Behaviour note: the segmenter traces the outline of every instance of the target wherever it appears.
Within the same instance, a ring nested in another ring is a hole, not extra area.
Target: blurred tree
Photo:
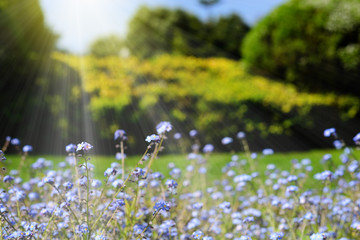
[[[346,93],[358,94],[360,90],[360,0],[333,0],[325,1],[291,0],[276,9],[257,24],[247,36],[242,47],[244,59],[250,68],[260,73],[276,77],[295,84],[305,90],[314,91],[332,91]]]
[[[165,53],[169,53],[192,54],[197,55],[196,51],[198,47],[201,47],[202,39],[202,24],[196,17],[181,10],[173,10],[162,8],[150,9],[146,7],[141,7],[134,16],[130,22],[129,29],[127,36],[127,44],[132,54],[138,57],[143,58],[159,55]]]
[[[230,58],[239,59],[241,56],[241,48],[242,42],[244,38],[250,29],[248,25],[243,21],[241,17],[235,14],[230,14],[232,15],[224,16],[220,17],[218,21],[214,25],[212,32],[212,39],[213,45],[217,52],[217,56],[221,56]]]
[[[200,3],[205,6],[209,6],[219,3],[220,0],[199,0]]]
[[[98,39],[91,44],[90,49],[90,54],[91,54],[97,57],[118,56],[120,55],[121,51],[124,47],[124,41],[117,36],[115,35],[111,35],[109,36],[103,37]]]
[[[50,62],[50,54],[57,38],[48,28],[44,22],[44,18],[38,0],[0,0],[0,27],[1,31],[0,44],[0,74],[1,78],[0,85],[1,92],[0,97],[1,106],[0,107],[2,115],[0,122],[1,126],[5,127],[8,134],[16,131],[24,133],[25,124],[20,124],[26,122],[27,116],[31,116],[36,109],[32,108],[34,100],[30,95],[34,92],[37,85],[37,79],[41,74],[45,67]]]
[[[174,10],[162,8],[150,9],[146,7],[141,7],[132,19],[129,26],[126,43],[132,54],[141,58],[146,58],[167,53],[201,57],[209,57],[218,56],[236,58],[240,58],[239,50],[242,40],[249,28],[240,17],[234,14],[229,16],[222,17],[217,21],[202,22],[195,16],[180,9]]]

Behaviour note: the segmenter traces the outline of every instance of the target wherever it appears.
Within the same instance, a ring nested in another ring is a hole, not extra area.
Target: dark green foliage
[[[34,107],[37,102],[33,96],[38,93],[37,80],[42,74],[50,60],[50,54],[56,40],[56,36],[45,26],[44,19],[38,0],[0,0],[0,27],[1,31],[0,38],[0,88],[1,92],[0,97],[1,107],[0,105],[1,117],[0,123],[2,127],[1,137],[5,134],[15,134],[16,131],[24,135],[26,123],[28,123],[29,116],[33,116]],[[35,95],[40,97],[42,95]],[[40,104],[44,103],[40,101]],[[32,127],[28,126],[28,129]]]
[[[220,56],[237,59],[241,57],[241,46],[242,40],[250,29],[239,16],[235,14],[230,14],[232,15],[220,17],[218,21],[214,23],[214,26],[212,32],[212,38],[213,45],[217,51],[217,56]]]
[[[294,83],[305,90],[316,91],[331,91],[357,94],[360,89],[359,79],[360,75],[360,0],[333,0],[325,1],[292,0],[279,7],[258,23],[246,37],[242,48],[244,60],[252,70]]]
[[[240,58],[239,50],[242,40],[249,29],[239,16],[233,14],[229,16],[223,17],[216,21],[204,22],[200,21],[197,17],[180,9],[174,10],[162,8],[150,9],[146,7],[141,7],[130,22],[129,29],[127,36],[127,45],[133,55],[142,58],[147,58],[167,53],[177,54],[189,56],[205,57],[222,56],[220,57]]]
[[[115,35],[111,35],[109,36],[97,39],[96,41],[91,44],[90,49],[90,54],[91,54],[97,57],[118,56],[121,54],[121,50],[124,48],[124,44],[122,40],[118,37]]]
[[[219,2],[219,0],[199,0],[199,2],[205,6],[210,6],[215,4]]]

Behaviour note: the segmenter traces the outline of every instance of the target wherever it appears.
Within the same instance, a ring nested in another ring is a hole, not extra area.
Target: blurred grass
[[[281,170],[286,170],[290,171],[291,167],[291,160],[296,159],[300,161],[305,158],[311,159],[313,170],[311,175],[328,168],[321,163],[322,156],[328,153],[332,154],[334,165],[340,164],[340,156],[342,152],[341,150],[316,150],[304,152],[276,153],[274,155],[262,156],[259,153],[259,157],[255,164],[256,169],[261,175],[265,172],[267,164],[274,164]],[[159,171],[169,178],[169,170],[168,165],[171,161],[177,167],[184,171],[191,162],[187,160],[187,156],[182,154],[166,155],[160,155],[159,158],[155,160],[151,171]],[[231,161],[232,154],[228,153],[213,153],[208,160],[206,180],[213,181],[221,178],[222,172],[222,168]],[[55,169],[58,169],[58,164],[63,161],[65,161],[65,156],[56,156],[52,155],[38,156],[33,156],[29,155],[20,171],[20,175],[24,180],[28,180],[31,175],[31,164],[41,157],[52,161]],[[91,156],[90,162],[95,165],[94,174],[95,174],[95,178],[102,179],[104,171],[110,166],[112,162],[117,162],[121,164],[121,161],[117,161],[113,156]],[[11,169],[18,169],[20,161],[20,156],[16,155],[6,155],[8,160],[0,165],[8,170],[4,174],[8,174]],[[140,158],[140,156],[128,156],[125,161],[127,172],[134,167]],[[236,153],[239,157],[239,161],[246,158],[244,153]],[[146,161],[145,164],[139,167],[145,167],[147,163]],[[197,163],[192,162],[194,166]],[[83,162],[80,161],[78,165],[79,165]],[[309,180],[313,179],[311,176]]]

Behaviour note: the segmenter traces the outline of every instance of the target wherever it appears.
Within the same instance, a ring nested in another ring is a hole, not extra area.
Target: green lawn
[[[324,170],[326,167],[320,162],[324,154],[328,153],[332,154],[335,165],[340,163],[339,157],[342,151],[334,150],[314,150],[312,151],[302,152],[280,153],[263,157],[261,155],[255,163],[256,171],[263,173],[265,170],[267,165],[272,163],[277,165],[282,170],[291,170],[291,160],[296,159],[301,160],[308,157],[312,162],[312,165],[314,169],[313,173]],[[186,155],[162,155],[160,152],[159,158],[155,160],[151,170],[156,171],[160,171],[168,178],[168,163],[173,162],[177,168],[184,170],[190,162],[186,157]],[[231,154],[227,153],[214,153],[209,157],[207,168],[207,179],[211,181],[221,177],[221,170],[227,163],[231,161]],[[109,167],[111,163],[118,161],[112,156],[91,156],[90,162],[95,165],[94,174],[95,172],[95,177],[101,179],[105,170]],[[65,156],[51,156],[47,155],[43,156],[33,156],[29,155],[20,172],[21,177],[25,180],[29,178],[30,174],[30,165],[36,161],[40,157],[51,160],[56,168],[59,162],[64,161]],[[7,155],[8,160],[4,163],[1,163],[2,166],[7,168],[7,172],[12,169],[18,169],[20,160],[20,156],[16,155]],[[140,158],[140,156],[129,156],[125,161],[127,170],[134,167]],[[238,153],[239,159],[246,159],[244,153]],[[146,167],[147,162],[141,167]],[[117,162],[121,164],[121,160]]]

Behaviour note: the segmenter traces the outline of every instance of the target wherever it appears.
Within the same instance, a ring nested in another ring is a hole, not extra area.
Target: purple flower
[[[3,179],[3,181],[4,183],[11,182],[15,179],[11,176],[10,175],[6,175]]]
[[[174,139],[178,140],[181,139],[182,136],[181,133],[175,133],[174,135]]]
[[[178,185],[178,184],[175,180],[169,179],[168,179],[165,184],[169,187],[167,188],[176,189]]]
[[[206,144],[203,149],[204,154],[205,153],[208,153],[213,152],[214,148],[215,147],[211,144]]]
[[[339,140],[335,140],[333,143],[334,147],[337,149],[341,149],[343,147],[343,143]]]
[[[274,154],[274,150],[270,148],[265,148],[267,149],[263,149],[262,154],[265,155],[270,155]]]
[[[73,185],[73,183],[69,182],[67,182],[62,185],[68,190],[72,189]]]
[[[200,238],[204,235],[202,231],[198,230],[196,231],[192,234],[192,237],[195,239],[202,239]]]
[[[115,159],[118,160],[122,160],[124,158],[125,159],[126,158],[126,154],[125,153],[121,154],[120,152],[117,152],[115,156]]]
[[[1,149],[0,152],[0,161],[3,161],[1,162],[6,161],[6,158],[4,153]]]
[[[89,232],[89,229],[87,224],[80,224],[82,225],[78,226],[78,230],[81,234],[85,234]]]
[[[172,130],[172,126],[170,122],[164,121],[162,122],[160,122],[156,127],[157,133],[160,135],[165,133],[166,132],[170,132]]]
[[[14,138],[12,139],[11,140],[11,144],[14,145],[20,145],[20,140],[18,138]]]
[[[149,142],[154,142],[158,143],[160,142],[160,138],[159,135],[153,134],[151,135],[146,137],[145,141],[151,143]]]
[[[298,191],[298,187],[293,185],[289,186],[286,188],[286,193],[290,194],[294,192],[297,192]]]
[[[271,232],[270,239],[273,240],[280,240],[284,237],[284,233],[280,232],[276,233],[276,232],[272,233]]]
[[[233,142],[233,139],[230,137],[224,137],[221,141],[223,145],[227,145]]]
[[[27,145],[23,146],[23,149],[22,150],[24,153],[31,152],[33,149],[31,145]]]
[[[336,136],[336,129],[334,128],[328,128],[330,129],[325,129],[324,132],[324,137],[330,137],[332,135]]]
[[[356,143],[360,142],[360,131],[354,138],[353,136],[353,141]]]
[[[118,179],[116,180],[112,183],[112,186],[115,188],[119,188],[123,186],[124,183],[125,182],[120,179]]]
[[[246,134],[243,132],[241,131],[237,133],[237,137],[238,139],[242,139],[245,138]]]
[[[156,201],[154,208],[153,206],[154,211],[153,215],[157,212],[161,210],[169,211],[170,209],[170,204],[165,201],[158,201],[157,203]]]
[[[76,149],[76,145],[71,143],[72,144],[68,144],[65,148],[65,151],[68,153],[75,153]]]
[[[106,240],[106,236],[102,235],[97,235],[95,238],[95,240]]]
[[[107,170],[105,170],[104,174],[105,178],[107,176],[114,175],[114,177],[117,173],[117,170],[114,168],[107,168]]]
[[[55,180],[53,177],[45,177],[44,179],[43,177],[43,182],[46,183],[50,184],[54,184]]]
[[[237,240],[252,240],[251,237],[247,236],[242,236]]]
[[[127,139],[126,134],[127,133],[123,130],[119,129],[115,131],[114,136],[114,140],[126,141],[125,140]]]
[[[81,151],[82,149],[85,153],[86,152],[92,149],[93,147],[92,145],[86,142],[81,142],[83,143],[79,143],[77,146],[76,152],[77,151]]]
[[[327,239],[327,234],[325,233],[315,233],[310,236],[310,240],[323,240]]]
[[[112,202],[110,208],[109,206],[109,210],[113,211],[119,208],[120,208],[120,207],[125,205],[125,203],[123,199],[117,199]]]
[[[198,135],[198,131],[194,129],[189,132],[190,137],[194,138],[194,137]]]

